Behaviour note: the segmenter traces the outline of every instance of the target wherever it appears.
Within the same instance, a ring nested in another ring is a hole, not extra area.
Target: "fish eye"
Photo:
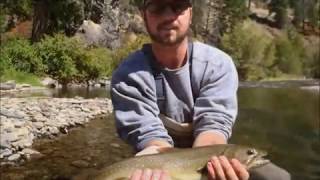
[[[253,155],[257,153],[255,149],[251,149],[247,150],[247,155]]]

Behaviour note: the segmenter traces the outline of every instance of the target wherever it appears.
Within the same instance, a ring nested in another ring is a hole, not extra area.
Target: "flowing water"
[[[259,148],[266,149],[269,153],[269,158],[276,164],[286,169],[292,174],[293,180],[320,180],[320,109],[319,82],[308,83],[304,82],[279,82],[277,83],[244,83],[238,92],[239,104],[239,113],[237,122],[234,127],[233,135],[230,141],[232,143],[252,145]],[[84,177],[102,167],[133,155],[133,150],[116,136],[112,115],[93,120],[85,126],[72,129],[68,135],[61,135],[59,138],[50,140],[37,140],[32,147],[40,152],[44,155],[27,162],[22,165],[13,167],[1,167],[1,179],[12,180],[28,179],[33,180],[60,180],[71,179],[71,177]],[[108,97],[109,95],[105,89],[94,89],[89,91],[83,89],[73,90],[69,92],[57,92],[51,96],[58,97],[67,97],[82,96],[87,98],[96,97]],[[308,86],[308,88],[300,88],[303,87]]]

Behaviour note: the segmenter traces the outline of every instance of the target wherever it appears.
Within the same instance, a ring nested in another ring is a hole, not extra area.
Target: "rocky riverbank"
[[[110,99],[101,98],[97,99],[69,98],[38,98],[34,97],[32,98],[0,98],[0,119],[1,117],[0,126],[0,159],[1,165],[12,164],[22,162],[29,159],[34,156],[42,156],[37,151],[30,148],[34,140],[41,137],[53,138],[62,133],[68,134],[68,129],[75,126],[84,124],[94,118],[112,112],[112,107]]]

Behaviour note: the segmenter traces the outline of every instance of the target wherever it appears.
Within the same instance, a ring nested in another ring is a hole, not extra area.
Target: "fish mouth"
[[[266,159],[267,155],[267,153],[266,152],[262,152],[258,154],[252,158],[251,158],[247,164],[247,169],[250,169],[260,167],[268,163],[270,163],[270,160]]]

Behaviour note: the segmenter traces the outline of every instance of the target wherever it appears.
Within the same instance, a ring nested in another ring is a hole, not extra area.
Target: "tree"
[[[274,12],[275,14],[275,22],[277,27],[282,29],[286,27],[288,22],[288,14],[287,10],[289,6],[289,1],[287,0],[271,0],[270,4],[269,5],[270,12]]]
[[[6,14],[11,15],[16,15],[21,19],[27,19],[31,18],[32,14],[32,6],[33,0],[1,0],[0,4],[1,10],[6,12]]]
[[[210,1],[202,0],[193,0],[193,22],[192,29],[195,36],[200,35],[205,38],[205,41],[211,44],[218,45],[220,42],[221,38],[225,32],[229,32],[234,27],[236,23],[241,22],[246,18],[248,14],[248,10],[246,6],[246,1],[240,0],[208,0]]]
[[[66,35],[70,36],[74,34],[78,28],[82,23],[85,17],[85,6],[83,1],[71,0],[35,0],[34,11],[33,23],[32,42],[39,41],[41,37],[45,34],[54,35],[52,34],[57,33],[63,31]]]
[[[259,80],[271,74],[270,70],[273,67],[275,59],[274,54],[275,48],[272,42],[272,39],[265,35],[263,31],[254,23],[249,21],[245,21],[244,23],[240,23],[236,25],[234,29],[230,32],[225,34],[222,39],[222,47],[227,53],[231,55],[235,63],[241,80]]]
[[[305,50],[303,46],[303,40],[301,36],[294,30],[296,29],[290,29],[289,27],[286,34],[280,37],[275,40],[276,48],[276,64],[279,69],[284,73],[289,74],[301,75],[302,74],[303,66],[303,62],[305,58]]]

